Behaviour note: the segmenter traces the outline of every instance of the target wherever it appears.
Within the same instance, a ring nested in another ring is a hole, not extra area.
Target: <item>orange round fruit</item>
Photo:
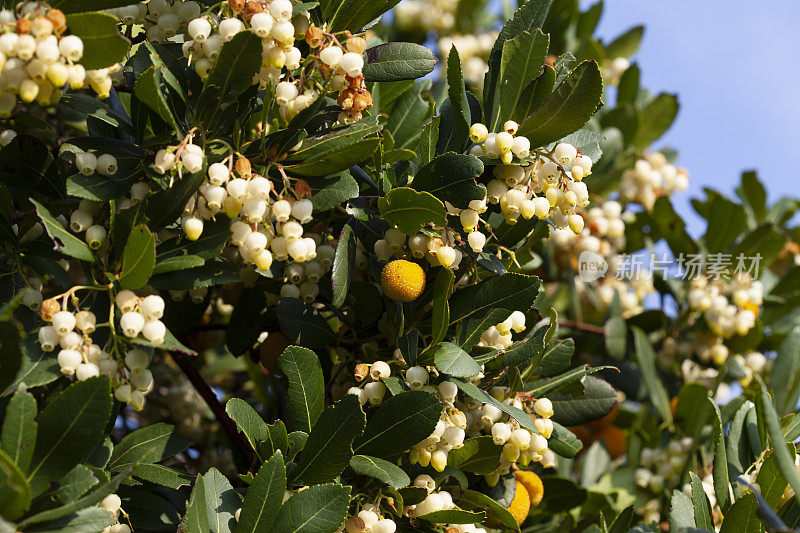
[[[590,427],[596,430],[599,430],[610,425],[616,419],[618,412],[618,403],[616,403],[610,412],[599,419],[593,421],[588,424]]]
[[[528,491],[523,483],[517,481],[516,486],[515,495],[511,503],[507,509],[515,519],[518,525],[521,525],[527,517],[530,509],[531,500]]]
[[[534,507],[538,506],[541,502],[544,494],[544,487],[541,479],[535,472],[519,470],[514,473],[517,481],[523,485],[527,491],[529,496],[531,506]]]
[[[385,296],[391,299],[404,302],[409,302],[414,300],[420,296],[424,289],[425,285],[425,274],[422,268],[416,263],[409,261],[400,259],[389,262],[383,269],[381,276],[381,287]]]
[[[596,438],[603,441],[610,456],[615,459],[625,454],[627,449],[627,438],[625,432],[616,426],[609,426],[596,433]]]

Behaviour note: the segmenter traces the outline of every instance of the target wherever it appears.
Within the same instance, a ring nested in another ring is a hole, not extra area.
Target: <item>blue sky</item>
[[[771,0],[758,4],[743,1],[701,0],[607,0],[598,31],[604,43],[635,24],[645,24],[646,30],[641,49],[634,58],[642,68],[642,85],[655,92],[666,91],[679,93],[681,108],[677,120],[657,145],[668,145],[680,151],[678,163],[688,169],[691,175],[690,190],[673,198],[680,212],[688,217],[689,230],[694,236],[702,233],[701,219],[692,215],[689,197],[701,195],[703,187],[711,187],[732,195],[742,170],[755,169],[767,187],[771,201],[782,195],[797,195],[799,175],[793,168],[800,152],[800,34],[796,27],[800,14],[800,2],[796,0]],[[581,0],[582,8],[594,4],[593,0]]]

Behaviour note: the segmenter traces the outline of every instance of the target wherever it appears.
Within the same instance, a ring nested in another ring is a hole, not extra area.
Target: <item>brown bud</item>
[[[41,305],[41,315],[42,319],[48,322],[52,320],[53,316],[61,310],[61,306],[57,300],[52,298],[43,301]]]
[[[553,67],[554,66],[557,59],[557,56],[551,54],[546,57],[545,63],[549,66]]]
[[[363,76],[360,76],[353,78],[345,74],[345,78],[348,83],[349,88],[357,90],[357,89],[361,89],[364,85],[363,80],[364,80]]]
[[[53,25],[55,32],[59,34],[66,30],[66,19],[64,14],[61,10],[57,9],[50,9],[45,16]]]
[[[17,20],[16,29],[17,34],[21,35],[29,33],[31,27],[31,23],[30,19],[25,18],[21,18]]]
[[[243,14],[245,18],[249,21],[252,17],[254,15],[258,13],[264,12],[264,8],[262,4],[254,1],[247,1],[243,9]]]
[[[228,0],[228,4],[230,8],[235,12],[233,13],[241,13],[245,6],[245,0]]]
[[[354,103],[354,99],[356,91],[352,89],[347,89],[342,91],[337,98],[337,102],[343,110],[348,110],[352,108]]]
[[[352,37],[346,41],[346,47],[348,51],[359,54],[363,54],[366,49],[367,44],[366,40],[362,37]]]
[[[364,380],[369,374],[369,366],[365,363],[360,363],[356,365],[354,372],[355,379],[360,382]]]
[[[312,193],[310,186],[306,181],[301,179],[295,183],[294,190],[297,195],[300,199],[306,198],[310,198]]]
[[[307,29],[305,36],[305,40],[311,48],[318,48],[322,44],[324,36],[323,35],[322,29],[316,26],[312,25]]]
[[[252,174],[252,170],[250,161],[245,157],[239,157],[235,162],[234,168],[239,175],[245,178],[249,178]]]
[[[373,103],[372,95],[367,89],[362,89],[357,91],[354,97],[353,110],[358,111],[363,111],[372,107]]]

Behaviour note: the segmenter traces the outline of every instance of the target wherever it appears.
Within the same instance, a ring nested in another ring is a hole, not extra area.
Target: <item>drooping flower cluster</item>
[[[485,346],[500,350],[508,349],[513,343],[512,332],[519,333],[525,330],[526,316],[520,311],[514,311],[506,320],[490,327],[482,333],[477,346]]]
[[[455,16],[458,0],[435,0],[431,1],[419,0],[404,0],[397,5],[394,12],[396,24],[400,29],[408,31],[419,31],[426,32],[430,30],[434,30],[441,34],[449,32],[455,24]]]
[[[195,1],[171,0],[149,0],[151,1],[106,10],[107,13],[117,16],[124,25],[131,26],[139,26],[144,29],[147,40],[152,43],[160,43],[175,36],[178,32],[185,29],[190,21],[200,16],[202,12],[201,4]]]
[[[0,118],[9,118],[19,100],[24,104],[36,103],[42,106],[54,105],[60,98],[67,85],[74,90],[89,86],[102,98],[108,97],[112,84],[110,73],[119,67],[87,71],[79,62],[84,54],[84,44],[79,36],[69,35],[64,13],[57,9],[50,9],[45,4],[30,2],[23,5],[18,11],[0,10]]]
[[[650,212],[659,196],[671,196],[674,192],[686,190],[688,186],[689,175],[686,169],[679,168],[669,162],[664,154],[660,152],[653,152],[645,155],[643,159],[637,160],[633,168],[624,170],[619,185],[619,198],[622,203],[636,202],[644,206]]]
[[[580,207],[585,207],[589,202],[588,190],[582,180],[591,173],[592,161],[588,156],[580,154],[572,144],[559,143],[552,152],[536,148],[532,153],[529,140],[523,136],[515,136],[519,126],[514,121],[507,121],[500,133],[489,133],[485,125],[479,123],[473,124],[470,130],[470,137],[475,144],[470,153],[492,160],[500,159],[503,164],[494,167],[493,172],[495,178],[487,184],[487,197],[490,204],[499,204],[507,223],[515,224],[521,215],[525,219],[536,217],[540,219],[548,218],[558,228],[569,228],[576,234],[583,230],[584,220],[575,210]]]

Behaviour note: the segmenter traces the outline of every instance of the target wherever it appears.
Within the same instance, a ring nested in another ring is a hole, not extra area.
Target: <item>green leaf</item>
[[[800,324],[792,328],[778,349],[773,370],[770,375],[770,383],[775,399],[775,410],[781,414],[787,414],[794,411],[800,397]]]
[[[261,417],[248,403],[241,399],[237,398],[232,398],[225,404],[225,411],[234,421],[252,448],[258,455],[258,443],[264,441],[268,440],[270,435],[266,423]],[[269,457],[260,457],[262,461]]]
[[[102,440],[106,426],[111,416],[112,402],[110,380],[105,375],[79,382],[75,382],[49,399],[47,404],[37,418],[39,428],[35,449],[31,463],[29,478],[56,479],[66,474],[69,470],[86,457],[95,445]]]
[[[336,337],[325,319],[318,311],[308,304],[296,298],[282,298],[278,304],[278,319],[283,333],[295,343],[310,348],[317,348],[333,342]]]
[[[189,269],[167,272],[150,278],[149,285],[155,288],[171,290],[188,290],[223,285],[240,281],[239,270],[235,264],[225,258],[220,257],[207,261],[201,266]]]
[[[478,509],[483,509],[499,519],[506,528],[519,532],[520,530],[516,520],[506,508],[490,497],[482,493],[475,490],[465,490],[458,502],[460,506],[471,510]]]
[[[288,446],[287,451],[287,459],[292,460],[296,455],[298,453],[303,450],[309,436],[308,434],[302,431],[294,431],[289,433],[287,437]]]
[[[747,221],[743,207],[722,196],[715,196],[708,206],[708,211],[705,217],[708,222],[706,232],[703,238],[707,250],[711,253],[724,251],[747,226]]]
[[[452,380],[464,394],[483,403],[490,403],[513,418],[523,427],[534,433],[538,433],[529,415],[522,410],[497,400],[472,383],[459,380]]]
[[[644,149],[662,136],[667,131],[674,121],[679,109],[679,105],[677,96],[673,94],[661,93],[643,108],[642,113],[642,117],[641,124],[632,143],[637,149]]]
[[[42,529],[38,530],[51,533],[56,531],[60,533],[90,533],[104,530],[104,528],[115,523],[116,519],[105,509],[95,507],[93,508],[84,508],[56,520],[42,525]]]
[[[187,355],[196,355],[196,352],[187,347],[177,340],[169,329],[166,332],[164,341],[160,344],[156,345],[142,337],[139,337],[129,340],[134,344],[141,346],[157,349],[172,351],[178,351]]]
[[[557,454],[563,457],[569,458],[573,457],[579,453],[583,446],[582,442],[568,429],[554,421],[554,427],[552,435],[548,440],[548,445],[551,450]]]
[[[420,162],[423,165],[431,162],[436,155],[436,146],[439,135],[439,127],[441,119],[441,115],[437,115],[421,127],[421,132],[417,140],[415,151],[419,154]]]
[[[707,398],[707,403],[711,404],[716,415],[714,421],[714,445],[713,468],[712,472],[715,495],[719,506],[725,511],[730,503],[730,488],[728,467],[723,424],[719,408],[712,398]]]
[[[669,516],[669,525],[671,530],[678,530],[682,528],[695,528],[696,526],[694,519],[694,511],[691,497],[679,490],[674,490],[672,494]]]
[[[751,492],[745,494],[734,503],[725,515],[720,529],[720,533],[758,533],[763,530],[761,521],[757,513],[758,509],[758,502],[755,494]]]
[[[540,75],[547,54],[550,37],[537,28],[531,32],[524,32],[515,37],[504,42],[502,48],[500,67],[497,80],[499,86],[495,93],[496,101],[492,107],[492,118],[489,127],[490,131],[499,131],[506,120],[511,120],[513,112],[520,102],[528,86]]]
[[[297,346],[289,346],[278,359],[278,365],[289,381],[288,394],[289,398],[288,409],[288,418],[289,426],[294,430],[299,430],[310,434],[312,428],[322,412],[324,407],[325,385],[321,366],[316,354],[309,349]]]
[[[433,106],[422,97],[424,91],[429,87],[430,81],[426,80],[417,83],[409,90],[403,93],[397,100],[393,107],[393,111],[385,125],[385,130],[390,133],[397,149],[412,147],[419,136],[424,123],[430,120],[433,112]],[[440,134],[444,129],[445,123],[440,120]]]
[[[512,18],[505,23],[494,44],[488,59],[488,71],[484,79],[484,115],[488,117],[494,116],[493,107],[495,99],[495,92],[499,90],[500,84],[498,80],[501,68],[502,52],[504,44],[507,40],[512,39],[525,32],[531,32],[543,26],[552,0],[529,0],[521,5],[515,12]]]
[[[433,299],[431,344],[435,344],[443,340],[447,333],[449,325],[449,306],[448,299],[451,293],[455,277],[451,269],[440,269],[435,278],[433,292]]]
[[[67,14],[66,23],[71,34],[80,37],[84,45],[84,52],[80,62],[87,70],[101,69],[122,61],[132,45],[117,31],[117,19],[112,15],[98,11],[75,14]]]
[[[332,305],[336,307],[341,307],[347,296],[355,267],[356,242],[351,224],[345,224],[339,238],[334,258],[331,276],[332,288],[333,294]]]
[[[541,354],[541,357],[534,362],[532,369],[534,374],[546,377],[553,376],[565,371],[569,368],[574,350],[574,342],[572,338],[554,340]]]
[[[693,254],[698,252],[698,246],[686,230],[684,221],[681,216],[677,214],[668,197],[662,196],[657,199],[654,205],[652,212],[653,220],[658,230],[658,233],[666,240],[674,254]]]
[[[393,458],[430,435],[438,422],[442,407],[432,394],[420,391],[406,391],[384,400],[370,420],[362,437],[356,440],[355,453],[383,458]]]
[[[358,183],[347,170],[339,173],[319,179],[313,179],[308,181],[313,193],[311,199],[313,206],[314,212],[324,212],[332,209],[346,201],[359,196],[359,187]]]
[[[139,75],[134,84],[134,93],[138,100],[145,104],[175,131],[180,131],[179,121],[170,105],[170,101],[167,89],[162,82],[162,70],[160,66],[155,65],[148,68]]]
[[[85,176],[81,174],[76,174],[66,179],[66,186],[68,195],[100,202],[105,202],[119,197],[129,192],[133,180],[127,179],[115,179],[103,176],[95,175]]]
[[[291,496],[282,506],[278,515],[275,530],[287,533],[335,533],[345,520],[349,503],[351,487],[337,484],[324,484],[312,486]]]
[[[139,464],[134,467],[133,474],[136,478],[177,490],[184,486],[190,486],[195,477],[186,473],[160,464]]]
[[[258,452],[261,457],[271,457],[275,452],[279,450],[283,453],[287,453],[286,460],[294,460],[294,454],[289,453],[293,449],[285,425],[280,419],[274,423],[267,426],[267,436],[265,440],[259,443],[258,448]],[[307,434],[300,432],[293,432],[304,435],[307,439]]]
[[[0,449],[0,515],[10,520],[14,520],[20,517],[30,508],[31,500],[31,488],[24,474],[4,450]]]
[[[155,237],[143,223],[134,227],[124,248],[122,266],[119,275],[120,286],[127,289],[139,289],[145,285],[153,272],[155,264]]]
[[[463,378],[470,378],[480,373],[481,369],[480,365],[466,352],[460,346],[447,342],[442,342],[429,350],[429,354],[433,359],[435,366],[441,373]]]
[[[583,392],[576,396],[569,394],[559,394],[548,396],[554,407],[554,420],[566,426],[578,426],[601,418],[611,412],[618,401],[615,389],[606,382],[592,376],[585,376]]]
[[[156,423],[137,430],[127,435],[115,446],[108,466],[109,470],[116,471],[140,463],[154,463],[159,462],[185,450],[192,442],[180,435],[176,427],[165,423]]]
[[[448,455],[448,466],[454,467],[467,472],[472,472],[481,475],[489,474],[497,470],[502,452],[502,446],[496,445],[493,441],[493,437],[489,435],[470,438],[465,440],[461,448],[453,449]]]
[[[475,315],[479,316],[495,308],[505,309],[510,312],[515,310],[526,311],[531,307],[538,294],[541,283],[538,277],[513,273],[509,273],[501,276],[493,276],[478,283],[456,291],[450,299],[450,317],[451,323],[456,323],[464,319]]]
[[[606,137],[590,130],[583,128],[563,138],[558,142],[571,143],[581,154],[589,157],[594,164],[599,160],[603,153],[600,144],[606,140]]]
[[[545,65],[542,73],[528,84],[523,90],[510,115],[510,120],[521,123],[542,105],[552,93],[555,86],[556,78],[555,69],[549,65]]]
[[[177,181],[172,187],[147,197],[145,208],[149,229],[157,231],[174,222],[180,217],[189,198],[196,193],[199,186],[204,182],[207,169],[203,168],[200,172],[193,174],[184,173],[182,179]]]
[[[469,139],[469,130],[472,122],[471,113],[464,84],[461,61],[456,46],[452,45],[449,54],[447,64],[447,72],[448,94],[450,106],[450,127],[440,131],[449,133],[446,137],[441,135],[437,144],[438,151],[451,150],[458,152],[463,151]]]
[[[250,532],[255,533],[259,531],[270,531],[278,515],[286,488],[286,472],[283,457],[280,451],[277,451],[270,460],[264,463],[259,469],[253,482],[248,489],[243,502],[241,515],[236,529],[237,533]]]
[[[390,462],[380,458],[363,455],[354,455],[350,461],[349,466],[356,474],[372,477],[396,489],[407,487],[410,483],[410,478],[401,468]]]
[[[129,516],[130,524],[134,531],[144,531],[158,532],[177,531],[180,525],[181,516],[174,504],[158,494],[144,490],[129,489],[121,491],[122,507]],[[196,476],[191,476],[192,481]]]
[[[747,171],[742,174],[741,180],[741,184],[736,191],[743,204],[749,207],[755,220],[759,222],[764,220],[766,213],[766,204],[767,194],[765,189],[758,177],[755,171]]]
[[[389,42],[369,48],[365,53],[366,59],[363,71],[366,81],[390,81],[411,80],[422,77],[432,72],[437,61],[434,55],[429,48],[418,44],[406,42]]]
[[[794,498],[800,504],[800,477],[794,467],[794,459],[789,452],[785,444],[783,436],[775,409],[770,396],[766,389],[762,384],[760,395],[761,410],[760,415],[759,425],[763,423],[772,446],[773,450],[773,454],[778,464],[780,472],[785,476],[791,488],[795,491]],[[719,494],[717,498],[719,501]]]
[[[644,33],[644,26],[639,25],[632,28],[619,36],[613,41],[605,46],[606,57],[613,59],[620,57],[628,57],[634,54],[638,51],[640,43]]]
[[[0,368],[4,373],[0,373],[0,377],[15,381],[4,390],[8,393],[23,384],[29,388],[44,385],[56,380],[62,375],[56,358],[53,358],[51,353],[43,352],[37,338],[31,335],[26,338],[22,353],[22,366],[17,373],[15,369],[20,355],[8,347],[15,346],[9,342],[9,335],[19,336],[19,331],[13,323],[0,323],[0,342],[3,342],[4,350],[0,350]],[[5,382],[0,382],[0,391],[4,388]],[[5,372],[9,372],[7,378]]]
[[[776,457],[773,451],[767,451],[765,455],[764,460],[760,467],[755,481],[759,484],[760,493],[768,505],[772,508],[778,507],[788,486],[788,482],[781,470]],[[795,452],[794,443],[786,445],[790,458],[794,461]]]
[[[79,464],[69,471],[60,482],[58,487],[54,492],[55,495],[62,504],[66,504],[78,499],[94,486],[98,484],[98,480],[91,471],[85,466]]]
[[[574,69],[556,89],[543,105],[524,121],[520,126],[518,134],[529,138],[532,147],[538,147],[560,139],[582,127],[592,116],[600,104],[603,87],[602,77],[597,63],[593,61],[584,61]]]
[[[639,327],[632,327],[636,356],[642,375],[643,383],[653,405],[656,410],[664,421],[672,424],[672,415],[667,394],[656,370],[656,356],[646,334]]]
[[[8,404],[4,416],[0,438],[0,448],[7,454],[11,461],[17,465],[22,472],[26,472],[30,464],[36,440],[38,424],[34,421],[37,413],[37,406],[35,398],[22,385],[14,394]]]
[[[711,513],[711,507],[703,487],[702,481],[694,472],[690,472],[691,486],[691,498],[694,511],[694,519],[697,527],[703,529],[714,531],[714,524]]]
[[[363,433],[367,418],[361,409],[358,398],[354,395],[348,394],[340,401],[323,411],[314,425],[305,444],[298,466],[293,475],[295,479],[301,480],[303,484],[318,484],[331,481],[347,467],[353,455],[352,442]]]
[[[485,198],[486,194],[485,188],[477,184],[476,179],[484,173],[484,166],[480,159],[472,155],[466,155],[449,152],[436,157],[430,162],[419,169],[410,186],[418,191],[426,191],[442,201],[446,201],[456,207],[463,209],[467,208],[471,200],[479,200]]]
[[[233,533],[236,522],[233,515],[241,506],[241,499],[226,477],[215,468],[211,468],[205,475],[198,476],[196,484],[187,503],[186,512],[180,531],[187,533]]]
[[[417,516],[417,519],[439,524],[471,524],[478,523],[484,520],[486,516],[484,512],[472,512],[459,509],[448,509],[433,512]]]
[[[407,187],[399,187],[391,190],[388,195],[380,198],[378,202],[381,215],[389,223],[395,225],[402,231],[408,235],[414,235],[424,226],[429,223],[438,226],[445,226],[445,208],[442,202],[428,192],[419,192]]]
[[[616,102],[618,107],[622,103],[635,104],[639,90],[640,72],[638,65],[634,63],[625,70],[621,77],[618,85],[617,98]]]
[[[380,141],[377,135],[381,128],[374,120],[364,119],[352,125],[318,137],[304,139],[301,148],[291,153],[284,163],[290,172],[304,177],[325,176],[346,170],[353,165],[368,158],[376,149]]]
[[[59,223],[51,214],[48,209],[34,200],[30,199],[49,236],[55,244],[54,249],[65,255],[89,262],[94,262],[95,258],[93,253],[86,243],[74,236]]]

